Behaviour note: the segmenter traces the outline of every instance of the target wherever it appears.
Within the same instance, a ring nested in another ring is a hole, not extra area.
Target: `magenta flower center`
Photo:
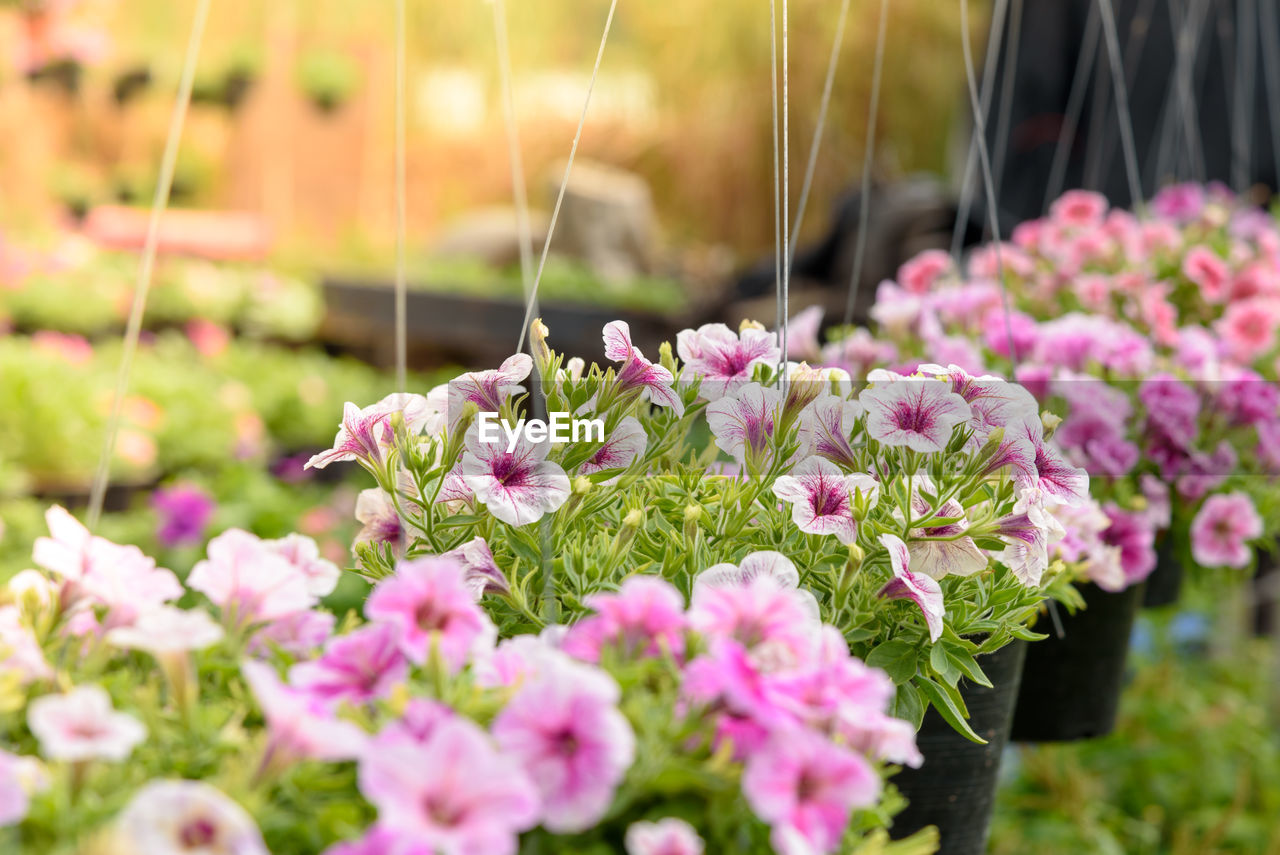
[[[448,623],[449,613],[445,610],[439,609],[434,601],[429,600],[419,604],[414,613],[415,624],[424,632],[444,631]]]
[[[218,827],[209,819],[202,817],[198,817],[185,823],[179,833],[179,843],[183,849],[196,850],[209,848],[218,840]]]
[[[421,806],[426,816],[430,818],[435,825],[443,827],[455,827],[461,824],[467,811],[464,806],[452,803],[446,793],[429,793],[422,799]]]
[[[927,434],[934,424],[932,416],[923,408],[915,406],[907,402],[901,402],[895,406],[893,413],[893,422],[899,429],[920,434]]]
[[[522,464],[516,456],[509,454],[503,454],[492,462],[491,475],[500,483],[505,486],[513,484],[520,484],[527,478],[528,468]]]
[[[820,517],[840,514],[845,508],[847,502],[846,497],[826,484],[822,484],[811,496],[811,506],[815,515]]]

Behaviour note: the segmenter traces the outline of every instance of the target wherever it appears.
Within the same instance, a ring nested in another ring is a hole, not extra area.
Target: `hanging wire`
[[[581,114],[574,137],[568,159],[549,223],[532,287],[529,292],[526,309],[515,348],[518,352],[524,347],[525,337],[531,323],[539,286],[544,270],[551,244],[585,123],[592,95],[597,81],[598,75],[616,11],[618,0],[611,1]]]
[[[394,285],[396,389],[401,392],[407,391],[407,284],[406,255],[407,233],[406,126],[406,26],[405,0],[395,0],[395,113],[394,166],[395,198],[395,277]]]
[[[508,146],[508,155],[516,214],[523,292],[526,302],[530,303],[533,284],[533,244],[528,199],[513,91],[513,81],[505,6],[505,0],[492,0],[493,18],[500,85],[502,92],[503,114]]]
[[[975,123],[967,153],[955,223],[953,229],[951,253],[957,268],[961,268],[961,255],[964,233],[972,208],[973,198],[977,190],[974,183],[974,176],[977,169],[977,123]],[[994,90],[995,70],[1004,33],[1009,0],[997,0],[993,11],[984,64],[982,93],[980,106],[983,126],[989,112]],[[969,32],[965,31],[964,37],[968,45]]]
[[[813,138],[810,145],[808,157],[788,246],[787,260],[788,270],[793,264],[805,213],[808,203],[823,135],[841,48],[843,40],[850,0],[842,0],[818,111]]]
[[[777,13],[775,0],[769,1],[770,24],[771,99],[772,137],[774,222],[775,254],[775,287],[776,329],[781,329],[784,322],[781,287],[783,262],[783,243],[781,185],[779,110],[778,102]]]
[[[1268,103],[1273,105],[1280,102],[1280,22],[1277,21],[1276,4],[1272,2],[1263,2],[1258,4],[1262,40],[1264,77]],[[1280,110],[1274,108],[1266,110],[1270,125],[1271,148],[1275,173],[1273,179],[1274,189],[1280,189]]]
[[[1100,19],[1097,5],[1090,4],[1083,40],[1063,119],[1047,182],[1043,208],[1045,212],[1064,189],[1066,173],[1083,109],[1089,81],[1094,65],[1101,32]]]
[[[789,235],[789,181],[790,177],[789,164],[789,69],[788,0],[782,0],[781,6],[782,22],[782,184],[781,192],[782,208],[782,222],[780,235]],[[781,324],[779,378],[783,377],[787,359],[788,346],[790,265],[789,261],[783,267],[781,283]],[[780,255],[786,248],[780,245],[777,250]]]
[[[1253,114],[1255,95],[1257,64],[1257,35],[1250,26],[1257,18],[1257,0],[1238,0],[1236,29],[1236,72],[1233,110],[1232,183],[1236,192],[1242,194],[1248,190],[1252,168]]]
[[[995,149],[993,159],[993,172],[997,194],[999,194],[1009,140],[1013,96],[1015,91],[1024,5],[1024,0],[1013,0],[1009,31],[1005,46],[1004,75],[1002,80],[1001,95],[995,135]]]
[[[1109,56],[1118,117],[1125,168],[1133,207],[1140,214],[1146,212],[1139,173],[1128,95],[1112,0],[1099,0],[1102,14],[1103,29]]]
[[[1199,57],[1199,48],[1208,10],[1208,0],[1192,0],[1184,10],[1175,0],[1170,0],[1171,17],[1177,40],[1175,56],[1175,72],[1166,104],[1166,121],[1164,131],[1158,139],[1159,149],[1155,160],[1155,180],[1157,184],[1169,174],[1172,155],[1172,172],[1179,172],[1179,163],[1173,148],[1186,142],[1192,178],[1203,182],[1205,172],[1203,153],[1198,124],[1198,112],[1193,91],[1193,73]]]
[[[842,325],[848,327],[852,322],[861,281],[868,236],[867,222],[869,217],[871,185],[871,173],[874,156],[874,149],[886,40],[888,11],[889,5],[888,0],[882,0],[879,12],[877,39],[873,67],[871,92],[866,137],[864,145],[860,196],[859,201],[860,209],[854,259]]]
[[[198,0],[186,49],[176,101],[172,112],[158,178],[156,184],[133,300],[124,336],[121,360],[103,444],[91,488],[87,516],[88,529],[95,529],[100,518],[110,474],[110,468],[120,424],[124,399],[129,384],[147,300],[152,280],[162,218],[167,209],[183,129],[190,101],[199,53],[212,0]]]

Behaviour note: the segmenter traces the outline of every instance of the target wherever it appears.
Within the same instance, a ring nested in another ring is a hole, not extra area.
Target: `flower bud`
[[[745,319],[740,323],[739,332],[740,334],[748,330],[766,331],[766,327],[760,322],[750,319]]]
[[[1041,420],[1044,430],[1044,439],[1049,440],[1058,427],[1063,421],[1061,417],[1048,411],[1044,411],[1041,415]]]
[[[574,479],[572,489],[574,494],[580,496],[587,494],[593,486],[591,480],[585,476],[579,476]]]
[[[625,516],[622,524],[624,529],[636,530],[643,524],[644,518],[644,514],[642,510],[637,508],[629,511]]]
[[[703,511],[701,505],[691,504],[684,507],[683,518],[686,523],[697,523],[701,518]]]
[[[531,349],[537,373],[541,376],[545,373],[553,358],[553,354],[547,342],[547,338],[550,329],[538,318],[533,321],[530,328],[530,335]]]

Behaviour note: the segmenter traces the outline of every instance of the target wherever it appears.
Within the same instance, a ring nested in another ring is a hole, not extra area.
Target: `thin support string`
[[[961,187],[956,220],[953,227],[951,254],[958,270],[962,265],[961,251],[963,247],[963,238],[970,214],[975,193],[974,176],[978,168],[977,157],[977,136],[979,123],[975,122],[967,154]],[[1005,21],[1008,10],[1008,0],[997,0],[993,11],[984,64],[982,93],[980,105],[983,128],[989,111],[994,91],[995,70],[1005,29]],[[967,29],[963,35],[968,45],[969,34]]]
[[[1267,101],[1273,105],[1280,101],[1280,30],[1278,26],[1275,2],[1263,2],[1258,4],[1262,38],[1264,79]],[[1270,126],[1271,148],[1275,173],[1273,177],[1273,190],[1280,186],[1280,110],[1272,108],[1267,110]]]
[[[407,387],[407,266],[406,257],[407,233],[406,126],[406,23],[405,0],[395,0],[395,113],[394,166],[395,196],[395,274],[394,288],[396,389],[403,393]]]
[[[1253,118],[1257,65],[1256,46],[1258,37],[1250,25],[1257,19],[1257,0],[1239,0],[1236,25],[1236,80],[1233,109],[1232,183],[1236,192],[1241,195],[1248,190],[1252,171],[1252,156]],[[1276,0],[1263,0],[1273,4]]]
[[[854,258],[844,316],[843,325],[847,328],[852,322],[861,281],[868,237],[868,222],[870,208],[871,174],[874,157],[874,148],[885,50],[889,0],[881,0],[878,22],[877,40],[873,67],[871,92],[866,137],[864,145],[860,197],[860,208]]]
[[[1016,85],[1024,4],[1024,0],[1013,0],[1010,18],[1009,35],[1006,40],[1004,70],[995,136],[995,149],[993,159],[993,172],[998,196],[1001,189],[1001,184],[1009,141],[1013,97]]]
[[[1179,173],[1179,163],[1174,153],[1174,146],[1186,141],[1193,177],[1203,181],[1204,163],[1197,120],[1198,112],[1193,92],[1193,73],[1199,57],[1201,39],[1208,11],[1208,2],[1190,1],[1184,10],[1176,0],[1170,0],[1171,18],[1176,35],[1175,72],[1166,105],[1167,122],[1159,140],[1158,154],[1155,159],[1155,182],[1157,186],[1171,171]],[[1170,157],[1174,158],[1170,167]]]
[[[789,141],[789,67],[788,0],[782,0],[781,6],[782,22],[782,185],[781,193],[782,205],[782,219],[781,234],[789,235],[789,208],[790,204],[789,185],[790,174]],[[790,263],[783,266],[781,285],[781,303],[782,311],[780,329],[780,348],[779,377],[782,378],[787,360],[788,348]],[[779,247],[780,251],[786,248]]]
[[[1137,75],[1149,36],[1156,0],[1142,0],[1130,23],[1129,32],[1124,46],[1125,74],[1126,83],[1130,90],[1136,85]],[[1115,125],[1108,125],[1105,130],[1105,137],[1103,141],[1102,156],[1104,162],[1109,162],[1118,136]]]
[[[781,287],[783,262],[783,245],[781,185],[780,144],[778,89],[777,29],[778,25],[775,0],[769,1],[770,26],[771,102],[772,135],[771,139],[773,166],[774,235],[775,241],[775,287],[776,329],[781,329],[784,320]]]
[[[842,0],[841,7],[836,27],[814,131],[790,237],[787,256],[788,270],[793,264],[805,213],[809,199],[826,122],[831,97],[850,4],[850,0]]]
[[[581,115],[579,120],[562,180],[553,209],[533,283],[528,296],[525,315],[520,328],[516,348],[517,353],[524,347],[525,337],[531,323],[538,290],[548,256],[551,244],[585,123],[591,99],[596,83],[617,7],[618,0],[611,1],[592,72]]]
[[[168,206],[182,133],[191,97],[198,58],[212,0],[198,0],[186,49],[176,101],[172,112],[155,191],[130,313],[123,342],[122,356],[104,440],[91,488],[87,517],[88,529],[96,528],[101,515],[122,414],[123,403],[129,384],[147,300],[153,275],[162,218]]]
[[[1089,81],[1094,65],[1101,32],[1100,19],[1097,6],[1090,3],[1084,36],[1067,103],[1047,182],[1043,209],[1046,213],[1052,203],[1064,189],[1066,173],[1083,109]]]
[[[986,122],[979,95],[970,44],[968,24],[968,0],[960,0],[962,39],[966,76],[974,118],[978,153],[988,205],[988,218],[993,240],[998,279],[1000,285],[1005,329],[1011,362],[1015,372],[1019,362],[1013,334],[1011,318],[1011,307],[1005,273],[994,185],[990,157],[986,141]]]
[[[502,92],[503,114],[508,146],[508,153],[517,223],[523,292],[526,302],[530,302],[534,276],[532,232],[520,140],[513,93],[513,81],[505,6],[505,0],[493,0],[493,18],[500,85]]]
[[[1142,191],[1126,83],[1112,0],[1099,0],[1102,16],[1103,29],[1108,51],[1120,131],[1125,168],[1133,207],[1140,214],[1145,213],[1145,202]]]

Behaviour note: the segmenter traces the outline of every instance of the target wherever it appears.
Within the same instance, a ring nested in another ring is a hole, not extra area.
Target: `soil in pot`
[[[1148,577],[1145,584],[1145,593],[1141,602],[1142,608],[1152,608],[1172,605],[1178,601],[1183,583],[1184,569],[1181,559],[1174,552],[1170,536],[1166,535],[1157,548],[1157,561],[1155,569]]]
[[[1049,638],[1031,645],[1027,653],[1010,738],[1015,741],[1045,742],[1087,739],[1106,735],[1114,729],[1134,620],[1143,597],[1142,584],[1112,594],[1092,584],[1080,587],[1087,607],[1073,615],[1061,614],[1062,637],[1047,627],[1048,619],[1042,619],[1036,630],[1049,633]]]
[[[1007,739],[1027,644],[1016,640],[995,653],[982,657],[979,663],[994,686],[990,689],[963,680],[960,688],[970,714],[969,722],[974,731],[988,741],[985,745],[972,742],[952,729],[935,709],[929,708],[916,739],[925,760],[921,769],[905,769],[892,779],[910,804],[892,820],[891,836],[900,840],[930,825],[937,826],[940,836],[939,855],[981,855],[985,852],[989,825],[994,805],[1000,762]]]

